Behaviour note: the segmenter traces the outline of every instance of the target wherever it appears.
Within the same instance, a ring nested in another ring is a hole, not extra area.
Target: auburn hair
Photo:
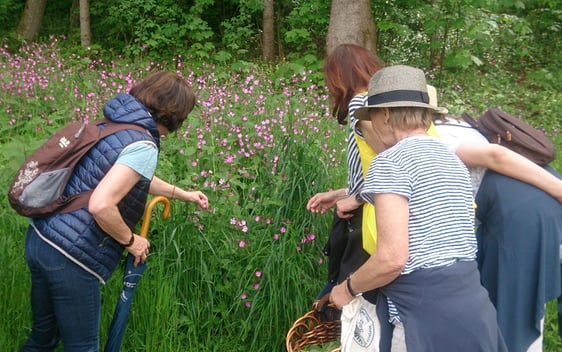
[[[342,44],[335,48],[328,57],[324,65],[324,73],[325,79],[331,98],[332,115],[337,118],[338,122],[343,125],[347,124],[348,106],[352,98],[359,93],[363,91],[367,91],[370,78],[377,71],[384,66],[383,61],[376,55],[364,47],[352,44]]]

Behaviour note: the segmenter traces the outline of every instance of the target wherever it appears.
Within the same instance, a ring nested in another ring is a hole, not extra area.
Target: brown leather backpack
[[[498,108],[494,107],[487,110],[477,119],[472,118],[468,113],[462,113],[462,119],[485,136],[489,142],[499,144],[516,152],[526,157],[539,165],[546,165],[556,158],[556,151],[552,142],[541,132],[522,120],[513,116]]]

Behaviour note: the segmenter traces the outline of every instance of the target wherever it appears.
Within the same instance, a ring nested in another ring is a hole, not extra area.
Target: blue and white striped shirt
[[[372,194],[383,193],[392,193],[401,195],[407,198],[409,203],[409,258],[401,274],[407,274],[419,269],[450,265],[458,261],[475,260],[477,247],[474,231],[474,211],[470,177],[466,167],[443,143],[430,136],[408,137],[377,156],[371,165],[361,194],[372,203]]]
[[[401,275],[405,275],[420,269],[451,265],[457,261],[475,261],[477,248],[474,230],[474,215],[473,200],[469,173],[464,164],[441,142],[430,136],[408,137],[377,156],[369,169],[362,193],[363,197],[372,203],[373,195],[380,193],[390,193],[402,195],[409,200],[409,257]],[[388,300],[390,322],[399,322],[400,318],[396,307],[392,301]]]

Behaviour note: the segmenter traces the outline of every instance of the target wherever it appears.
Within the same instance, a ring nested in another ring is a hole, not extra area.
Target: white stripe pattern
[[[350,102],[348,106],[349,112],[350,131],[349,135],[347,159],[348,169],[348,184],[349,194],[351,195],[359,193],[363,185],[364,179],[359,151],[354,135],[354,132],[358,121],[354,116],[354,112],[359,108],[365,106],[369,95],[363,94],[358,94]],[[360,136],[362,137],[361,131],[357,131]]]

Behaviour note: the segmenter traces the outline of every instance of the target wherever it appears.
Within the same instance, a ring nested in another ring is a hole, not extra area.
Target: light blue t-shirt
[[[151,180],[154,175],[157,164],[158,152],[156,145],[152,142],[146,141],[140,141],[131,144],[124,148],[116,161],[116,164],[121,164],[129,167],[141,175],[141,177]]]

